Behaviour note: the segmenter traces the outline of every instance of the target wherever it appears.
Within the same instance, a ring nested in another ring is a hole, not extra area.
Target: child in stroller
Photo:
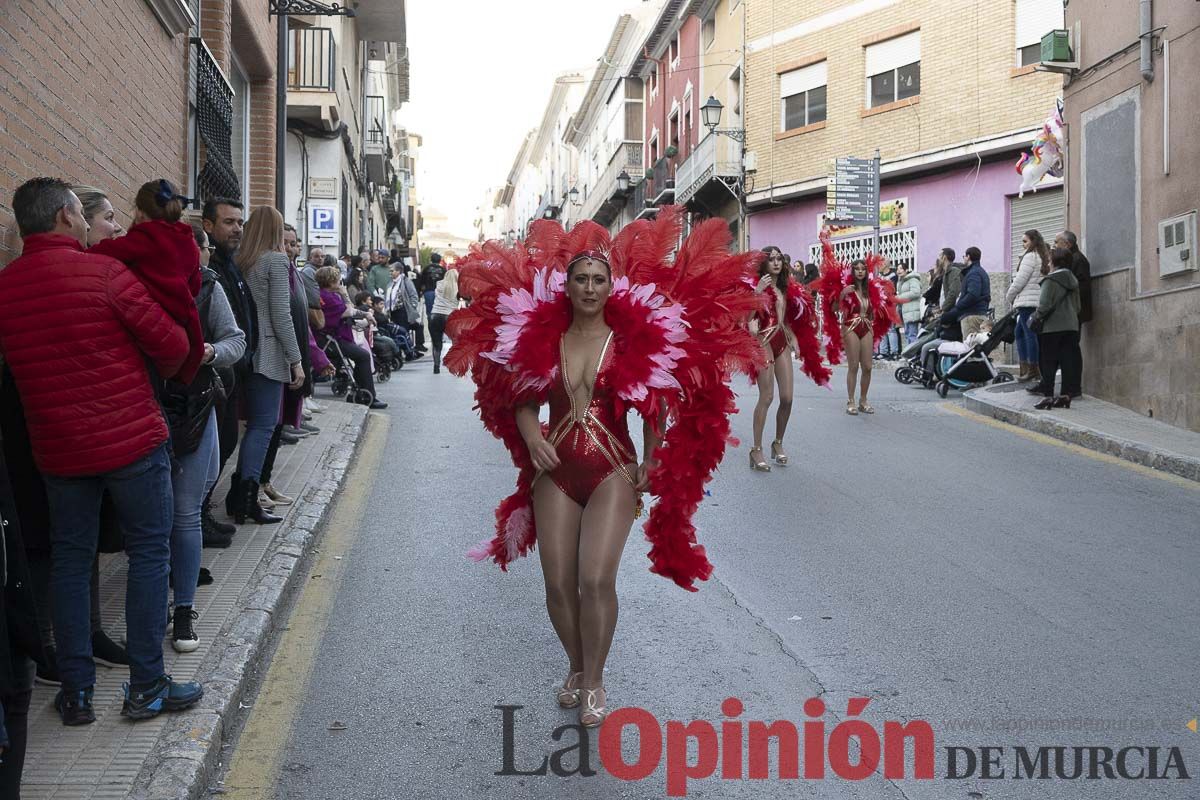
[[[392,371],[402,368],[404,362],[399,356],[400,348],[396,341],[381,331],[378,324],[378,316],[376,312],[376,304],[382,307],[383,299],[365,292],[359,292],[355,297],[355,306],[363,315],[368,324],[365,334],[372,353],[376,382],[385,382],[390,379]]]
[[[1001,343],[1013,341],[1016,323],[1016,311],[1014,310],[995,322],[988,321],[983,323],[980,333],[970,335],[962,342],[944,342],[938,347],[936,392],[944,399],[951,388],[964,390],[990,382],[995,383],[1011,382],[1016,379],[1011,373],[997,370],[988,357]]]

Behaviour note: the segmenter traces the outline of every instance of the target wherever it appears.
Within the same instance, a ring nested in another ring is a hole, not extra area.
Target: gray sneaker
[[[283,433],[299,438],[303,438],[312,434],[309,431],[289,425],[283,425]]]

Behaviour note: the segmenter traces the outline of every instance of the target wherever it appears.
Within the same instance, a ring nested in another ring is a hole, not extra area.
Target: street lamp
[[[715,130],[720,121],[720,118],[723,110],[723,106],[715,97],[710,95],[709,99],[700,107],[703,125],[711,131]]]
[[[623,169],[616,179],[618,190],[623,193],[629,190],[631,179],[627,172]]]
[[[579,198],[580,192],[576,187],[572,186],[568,193],[568,198],[570,202],[573,206],[578,206],[582,204],[579,202]]]

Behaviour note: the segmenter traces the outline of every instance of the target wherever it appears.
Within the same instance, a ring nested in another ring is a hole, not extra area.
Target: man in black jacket
[[[221,471],[236,448],[239,434],[239,400],[241,388],[250,374],[250,367],[256,346],[257,311],[249,287],[234,260],[234,256],[242,238],[244,206],[237,200],[217,196],[204,202],[202,224],[214,248],[207,267],[216,273],[233,311],[237,325],[246,335],[246,351],[241,361],[231,370],[221,373],[227,396],[222,407],[218,408],[218,431]],[[223,535],[218,539],[210,535],[209,541],[215,543],[228,537],[237,528],[226,523],[220,523],[212,517],[208,499],[202,508],[202,527],[211,532],[218,531]],[[239,476],[234,473],[230,492],[226,499],[226,508],[232,518],[232,508],[239,486]]]
[[[441,262],[442,258],[440,253],[435,252],[430,255],[430,263],[423,268],[418,279],[417,290],[422,293],[425,303],[427,320],[432,314],[436,284],[444,278],[446,271]]]
[[[1091,291],[1091,285],[1090,262],[1078,248],[1076,235],[1068,230],[1057,235],[1054,241],[1054,248],[1070,251],[1071,255],[1071,261],[1070,270],[1079,283],[1080,299],[1080,310],[1078,317],[1080,324],[1091,321],[1093,314],[1093,307]]]

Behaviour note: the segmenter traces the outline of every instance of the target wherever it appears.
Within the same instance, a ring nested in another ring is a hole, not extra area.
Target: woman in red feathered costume
[[[828,231],[824,230],[821,235],[823,253],[822,274],[818,287],[823,298],[829,342],[827,348],[831,363],[840,363],[839,354],[844,350],[847,361],[847,414],[875,413],[867,400],[872,374],[874,344],[879,342],[892,326],[900,324],[894,301],[895,290],[891,282],[877,276],[877,270],[884,257],[874,253],[848,264],[837,260],[834,254]],[[855,404],[855,387],[861,370],[860,398]]]
[[[793,351],[799,355],[802,370],[820,386],[827,386],[832,372],[822,362],[817,334],[816,314],[812,297],[804,286],[792,280],[783,255],[778,246],[763,247],[763,258],[757,269],[755,291],[762,299],[753,319],[768,367],[756,376],[759,390],[759,398],[753,416],[753,446],[750,451],[750,465],[753,470],[766,472],[772,469],[763,456],[762,439],[768,413],[774,397],[774,387],[778,383],[779,405],[776,414],[776,435],[771,447],[773,459],[782,467],[788,464],[788,456],[783,448],[783,440],[791,413],[793,394],[793,369],[791,355]]]
[[[681,233],[681,210],[666,206],[654,221],[640,220],[623,229],[611,243],[607,231],[587,220],[567,233],[555,222],[536,220],[526,241],[507,248],[493,241],[475,247],[459,264],[461,294],[473,298],[470,306],[452,313],[446,328],[454,343],[444,362],[454,375],[472,374],[481,418],[488,430],[505,442],[519,471],[517,491],[498,506],[495,536],[471,553],[478,561],[489,557],[503,568],[539,542],[550,617],[569,660],[568,676],[555,694],[561,707],[579,707],[582,725],[598,726],[607,714],[602,675],[618,616],[615,580],[621,553],[645,490],[658,498],[645,525],[653,571],[694,592],[693,581],[707,579],[712,570],[690,520],[730,437],[728,416],[735,411],[730,374],[760,367],[761,349],[740,323],[754,311],[759,299],[741,278],[762,255],[730,255],[728,226],[720,218],[699,224],[671,260]],[[644,418],[642,459],[639,463],[625,420],[630,408]],[[538,407],[549,402],[549,425],[538,423]]]

